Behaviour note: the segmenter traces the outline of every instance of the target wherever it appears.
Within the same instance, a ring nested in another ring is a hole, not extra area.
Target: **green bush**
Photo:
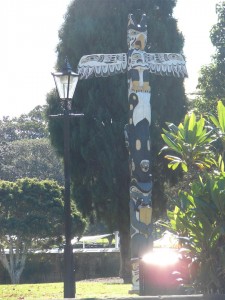
[[[168,211],[169,224],[164,224],[167,226],[181,237],[185,237],[185,246],[190,252],[192,259],[190,267],[197,266],[193,283],[198,292],[209,293],[225,293],[225,288],[224,284],[225,280],[225,175],[223,158],[225,153],[225,108],[220,100],[217,107],[217,117],[210,115],[207,122],[202,116],[198,122],[194,114],[185,117],[184,123],[177,127],[173,124],[168,124],[169,130],[164,130],[163,139],[167,145],[162,149],[172,151],[174,155],[169,154],[164,156],[171,161],[168,166],[175,170],[179,165],[189,176],[184,177],[185,187],[179,191],[178,196],[174,201],[175,207],[173,211]],[[220,141],[221,148],[216,147],[214,141]]]

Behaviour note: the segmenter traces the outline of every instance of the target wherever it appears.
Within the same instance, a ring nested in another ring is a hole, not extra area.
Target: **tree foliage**
[[[214,129],[216,133],[217,137],[220,141],[220,146],[221,144],[220,151],[223,159],[225,159],[225,105],[223,105],[222,101],[218,101],[217,108],[217,117],[212,114],[209,115],[209,118]]]
[[[202,67],[200,75],[198,82],[198,88],[201,95],[193,102],[193,106],[198,109],[201,113],[215,112],[215,109],[217,101],[220,100],[225,104],[225,28],[225,1],[221,1],[220,3],[216,5],[216,10],[218,17],[218,21],[212,28],[210,34],[211,41],[213,45],[216,49],[216,53],[212,58],[212,62],[208,65]]]
[[[39,139],[23,139],[14,141],[6,144],[2,150],[2,155],[0,158],[0,180],[14,181],[20,178],[39,178],[40,180],[49,179],[55,180],[62,185],[64,181],[63,174],[63,168],[61,159],[57,155],[54,149],[50,143],[49,139],[45,138]]]
[[[3,180],[14,181],[17,179],[25,177],[33,178],[57,180],[58,184],[63,184],[63,167],[62,162],[55,150],[50,143],[49,138],[49,134],[47,128],[47,122],[45,116],[45,106],[36,106],[30,113],[21,115],[21,116],[13,118],[5,117],[0,121],[0,179]]]
[[[168,167],[174,170],[180,166],[184,172],[193,170],[193,167],[198,167],[194,170],[202,170],[206,168],[216,168],[221,171],[225,150],[225,107],[221,101],[218,101],[217,108],[217,117],[210,113],[208,116],[208,122],[202,115],[198,121],[194,113],[185,116],[183,123],[180,123],[178,127],[171,123],[167,123],[169,130],[163,129],[164,133],[162,135],[163,140],[167,145],[161,149],[161,152],[166,151],[171,151],[174,155],[168,154],[164,157],[170,161]],[[215,147],[215,142],[219,143],[222,147]]]
[[[224,287],[225,249],[225,237],[224,233],[225,223],[225,192],[224,188],[225,184],[225,172],[221,172],[218,174],[207,174],[204,178],[200,178],[193,182],[188,192],[180,191],[178,200],[175,202],[176,204],[174,211],[169,211],[168,215],[170,222],[170,228],[181,237],[185,237],[189,239],[189,241],[185,246],[189,250],[193,260],[189,267],[191,271],[193,264],[198,265],[196,274],[192,274],[193,285],[195,286],[196,292],[207,293],[225,293]]]
[[[122,249],[129,248],[129,182],[128,157],[124,139],[124,126],[128,122],[127,87],[126,74],[107,78],[95,78],[79,82],[72,104],[72,111],[84,112],[85,116],[80,120],[71,119],[71,141],[72,177],[75,196],[78,206],[84,214],[92,219],[96,217],[105,221],[111,230],[119,229],[121,237]],[[99,0],[77,0],[71,2],[66,14],[64,23],[59,32],[59,36],[57,68],[62,68],[66,55],[75,70],[79,60],[83,55],[95,53],[122,53],[127,52],[127,21],[129,13],[133,13],[138,17],[142,11],[146,12],[148,27],[148,43],[147,47],[149,52],[181,52],[183,45],[183,36],[178,32],[176,20],[172,16],[173,11],[176,1],[172,0],[122,0],[105,1]],[[152,170],[154,183],[153,192],[153,199],[156,216],[165,208],[165,198],[163,194],[163,183],[168,177],[168,171],[162,158],[157,155],[162,145],[160,138],[160,130],[166,119],[178,123],[186,112],[183,80],[166,77],[157,77],[152,74],[149,78],[152,86],[152,125],[151,129],[152,149]],[[49,125],[52,143],[63,156],[63,143],[62,122],[58,120],[50,120]],[[48,114],[58,113],[61,109],[54,91],[48,94]]]
[[[12,283],[18,283],[25,264],[27,253],[36,249],[49,248],[54,245],[58,247],[62,244],[63,240],[62,236],[64,231],[63,226],[64,214],[62,198],[62,188],[54,181],[23,178],[25,179],[20,179],[15,182],[0,181],[0,260],[9,273]],[[73,205],[72,213],[73,225],[73,235],[81,235],[85,227],[85,223]],[[10,254],[7,256],[7,249]]]
[[[44,138],[48,137],[47,123],[45,116],[45,112],[46,106],[36,106],[32,111],[27,114],[23,114],[19,117],[9,118],[11,117],[4,117],[0,122],[0,138],[1,142],[11,142],[16,140],[27,139],[31,139]]]
[[[193,259],[192,264],[197,264],[197,271],[193,280],[197,292],[208,293],[224,293],[225,245],[225,192],[224,188],[225,184],[225,173],[224,162],[222,158],[224,153],[224,135],[225,113],[225,107],[220,100],[217,106],[217,117],[210,115],[208,119],[212,122],[211,126],[205,126],[205,119],[201,117],[197,122],[193,114],[185,117],[185,121],[175,130],[169,131],[164,131],[163,138],[167,145],[165,149],[174,151],[179,157],[168,155],[165,157],[172,160],[168,165],[175,169],[180,165],[184,164],[183,170],[191,174],[192,166],[198,166],[195,170],[198,176],[193,176],[193,174],[189,177],[190,181],[186,181],[186,187],[180,190],[178,196],[174,198],[175,207],[173,211],[168,211],[168,217],[170,222],[169,227],[180,236],[188,238],[189,242],[185,246],[190,252]],[[220,140],[222,146],[219,153],[218,148],[212,146],[212,142],[216,139]],[[182,132],[190,137],[185,140],[185,145]],[[175,126],[169,124],[169,130]],[[187,120],[189,125],[186,128]],[[186,127],[185,131],[182,130]]]
[[[195,166],[202,170],[205,167],[210,167],[212,163],[213,152],[212,151],[212,144],[215,140],[215,136],[213,133],[213,129],[207,130],[205,126],[205,119],[202,117],[197,121],[194,112],[190,115],[186,115],[183,123],[181,123],[177,126],[172,123],[167,123],[169,130],[163,129],[164,133],[162,137],[164,141],[167,145],[161,151],[171,151],[180,156],[176,156],[168,154],[164,157],[170,161],[168,167],[175,171],[180,165],[181,169],[186,172]]]

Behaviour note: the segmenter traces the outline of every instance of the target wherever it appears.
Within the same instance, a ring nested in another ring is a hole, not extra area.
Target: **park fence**
[[[72,241],[73,246],[76,280],[92,279],[102,277],[114,277],[119,275],[120,261],[119,236],[117,231],[112,234],[107,234],[92,236],[85,236],[80,239],[74,238]],[[63,248],[56,248],[47,251],[47,252],[40,251],[30,252],[27,258],[25,268],[22,274],[20,282],[23,283],[34,283],[57,282],[63,281],[64,263],[64,259]],[[0,284],[5,284],[10,283],[10,277],[0,262]],[[113,243],[109,243],[110,240],[113,241]],[[96,242],[100,240],[102,243]],[[104,240],[108,240],[108,242]]]
[[[77,281],[87,279],[106,277],[115,277],[119,276],[120,259],[120,255],[119,251],[107,252],[83,252],[79,251],[74,253],[75,271]],[[26,265],[21,277],[21,283],[34,283],[59,282],[63,281],[63,276],[64,264],[63,253],[30,253],[27,258]],[[0,284],[5,284],[10,283],[10,279],[8,273],[0,263]]]

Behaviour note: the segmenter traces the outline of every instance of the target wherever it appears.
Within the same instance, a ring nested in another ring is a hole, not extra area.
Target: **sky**
[[[7,116],[13,117],[18,116],[23,113],[27,113],[37,106],[46,104],[46,94],[55,86],[51,74],[54,69],[56,58],[56,48],[58,41],[58,32],[64,20],[64,16],[71,0],[8,0],[1,3],[0,18],[0,36],[2,41],[0,49],[0,63],[1,67],[0,78],[1,87],[0,96],[0,118]],[[185,80],[185,90],[187,94],[195,92],[200,68],[204,65],[210,63],[210,57],[216,51],[211,43],[209,36],[209,32],[211,28],[217,21],[217,16],[215,12],[215,5],[220,0],[177,0],[177,5],[174,11],[174,16],[178,21],[178,28],[183,33],[185,40],[185,45],[183,51],[186,59],[189,78]]]

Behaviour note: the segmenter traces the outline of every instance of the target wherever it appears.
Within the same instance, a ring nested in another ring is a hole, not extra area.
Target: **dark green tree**
[[[52,146],[49,140],[49,133],[47,129],[47,123],[45,111],[46,106],[37,106],[27,114],[23,114],[18,117],[10,118],[5,116],[0,122],[0,179],[3,180],[14,181],[20,178],[26,177],[33,178],[39,178],[40,180],[49,179],[56,180],[59,184],[63,185],[63,165],[61,160]]]
[[[62,160],[58,157],[54,148],[50,143],[49,139],[45,138],[39,139],[23,139],[4,144],[0,148],[0,179],[3,180],[14,181],[20,178],[37,178],[41,180],[47,179],[56,180],[59,184],[63,185],[64,181],[63,168]]]
[[[9,142],[17,140],[26,139],[34,139],[48,137],[49,133],[48,135],[46,116],[45,112],[46,106],[36,106],[32,111],[27,114],[23,114],[18,117],[11,118],[7,116],[3,117],[0,121],[0,138],[1,142]]]
[[[121,275],[124,279],[129,272],[129,183],[128,154],[125,146],[124,135],[124,126],[128,122],[127,87],[126,74],[108,78],[95,78],[79,82],[72,104],[72,111],[82,112],[86,115],[81,119],[71,119],[71,141],[72,177],[75,199],[83,214],[91,219],[100,219],[106,222],[110,230],[118,229],[120,233],[122,262],[121,269]],[[59,36],[57,68],[61,69],[67,55],[74,71],[82,55],[97,53],[118,53],[127,52],[127,21],[129,13],[133,13],[138,17],[142,11],[147,14],[148,22],[148,52],[181,52],[183,45],[183,36],[178,32],[176,20],[172,16],[176,0],[106,0],[76,0],[71,3],[66,14],[64,24],[59,32]],[[184,93],[183,80],[173,78],[150,75],[149,79],[152,86],[152,124],[151,128],[152,146],[152,169],[154,185],[153,198],[156,217],[165,210],[165,197],[163,191],[163,183],[168,177],[168,170],[162,158],[157,155],[162,146],[160,134],[165,121],[179,122],[186,111],[186,99]],[[61,120],[50,120],[49,125],[52,143],[63,156],[63,136]],[[57,97],[54,91],[48,94],[48,114],[56,113],[61,110]]]
[[[17,182],[0,181],[0,261],[9,273],[12,283],[19,283],[20,277],[25,265],[27,254],[30,251],[37,249],[39,250],[45,248],[49,249],[53,246],[62,247],[64,230],[63,225],[64,211],[62,197],[63,199],[62,188],[54,181],[23,178],[16,181]],[[85,222],[74,206],[72,209],[73,231],[74,235],[81,235],[85,227]]]
[[[200,92],[201,96],[196,99],[197,100],[192,102],[195,108],[202,113],[208,113],[212,112],[216,113],[216,105],[219,99],[225,104],[225,0],[216,5],[216,10],[218,17],[218,21],[212,28],[210,34],[211,41],[213,45],[216,49],[216,53],[212,58],[212,60],[210,64],[202,67],[200,75],[198,82],[198,88]]]

